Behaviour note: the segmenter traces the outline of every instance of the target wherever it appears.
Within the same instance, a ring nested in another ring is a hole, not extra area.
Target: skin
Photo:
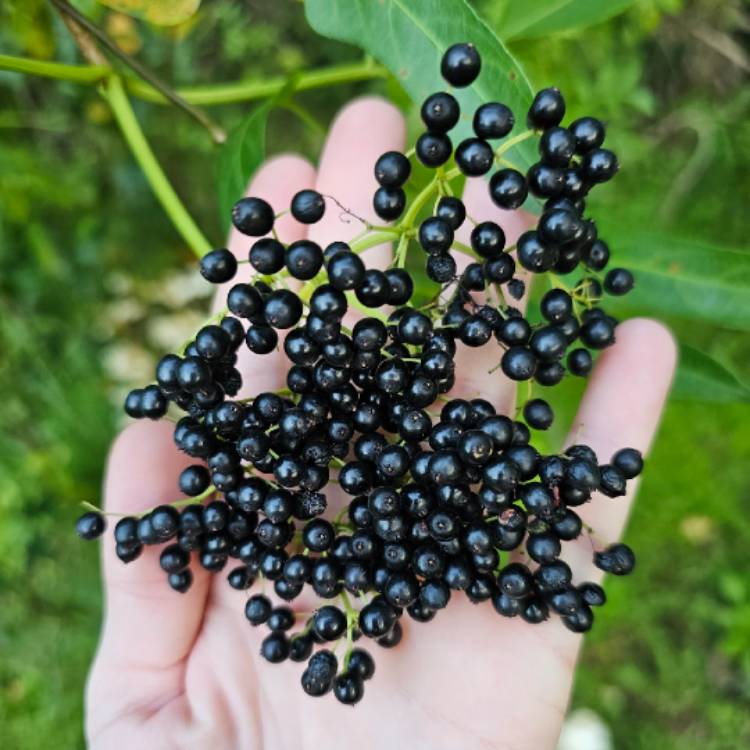
[[[159,549],[147,549],[138,561],[125,567],[116,559],[110,533],[102,546],[106,610],[101,640],[88,681],[86,697],[86,732],[91,748],[295,748],[370,748],[540,750],[555,747],[566,708],[581,640],[554,619],[538,627],[498,616],[490,605],[474,606],[461,594],[427,626],[404,618],[404,640],[398,648],[387,650],[365,643],[376,659],[376,672],[356,710],[339,705],[331,695],[314,700],[298,687],[303,664],[269,665],[258,655],[265,630],[251,628],[243,616],[244,601],[252,592],[232,591],[221,574],[212,578],[194,564],[195,583],[186,595],[169,591],[158,565]],[[604,461],[624,445],[647,451],[656,430],[675,366],[675,347],[669,331],[654,321],[634,318],[617,328],[617,343],[602,354],[591,377],[567,443],[587,442]],[[368,97],[346,106],[333,124],[317,170],[300,156],[286,155],[270,159],[258,172],[247,192],[267,199],[277,212],[286,208],[295,191],[312,187],[337,198],[356,214],[374,219],[369,202],[376,186],[371,165],[384,150],[404,148],[405,128],[400,114],[385,101]],[[177,499],[177,474],[192,461],[173,447],[170,423],[138,422],[128,427],[115,441],[108,463],[105,487],[107,511],[127,514]],[[624,527],[637,483],[631,482],[627,498],[600,498],[578,509],[596,534],[564,545],[563,556],[573,566],[576,581],[601,579],[591,563],[592,547],[617,541]],[[498,361],[495,346],[473,351],[461,346],[456,360],[459,379],[453,395],[491,399],[505,413],[513,409],[515,388],[498,372],[486,373]],[[276,223],[281,240],[287,242],[308,236],[321,244],[354,236],[362,227],[330,202],[322,222],[305,228],[287,214]],[[247,395],[284,385],[284,355],[254,356],[243,347],[239,358]],[[528,224],[528,216],[500,211],[489,201],[483,180],[469,180],[464,197],[470,215],[501,222],[511,243]],[[366,252],[366,265],[386,266],[392,249],[383,246]],[[251,240],[233,233],[229,247],[244,258]],[[307,599],[294,607],[311,609],[315,600]],[[331,497],[333,510],[342,498]],[[458,235],[466,243],[468,230]]]

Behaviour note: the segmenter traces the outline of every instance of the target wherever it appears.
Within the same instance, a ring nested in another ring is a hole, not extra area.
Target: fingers
[[[284,215],[276,219],[274,227],[280,240],[286,244],[302,239],[306,236],[306,226],[296,221],[288,210],[293,195],[302,189],[315,187],[315,170],[308,161],[298,155],[286,154],[269,159],[258,171],[249,185],[247,194],[262,198],[268,202],[277,214],[285,211]],[[243,387],[236,398],[247,397],[268,390],[275,390],[283,384],[282,365],[284,358],[280,343],[278,349],[266,355],[254,355],[244,344],[238,351],[238,367],[243,377]],[[218,311],[226,306],[226,294],[235,283],[247,281],[255,274],[250,264],[242,264],[236,278],[218,290],[213,309]],[[247,260],[249,249],[258,238],[247,237],[233,228],[227,246],[241,260]]]
[[[195,575],[193,586],[183,595],[167,588],[166,575],[159,566],[160,547],[146,547],[137,561],[124,565],[115,555],[113,534],[107,534],[103,544],[103,569],[106,609],[102,638],[89,685],[89,693],[101,706],[105,695],[119,707],[129,700],[143,704],[174,689],[181,682],[183,661],[189,653],[201,625],[208,586],[208,574],[196,565],[191,566]],[[173,446],[170,423],[138,422],[128,427],[117,439],[110,454],[105,483],[106,511],[130,516],[154,506],[176,500],[179,496],[177,484],[179,472],[191,461]],[[131,684],[130,671],[138,671],[139,682]]]
[[[676,347],[670,332],[659,323],[646,319],[631,319],[616,328],[616,344],[603,353],[597,363],[565,445],[580,443],[588,445],[595,451],[601,464],[608,463],[616,450],[631,446],[646,454],[656,432],[672,379],[676,362]],[[617,541],[623,530],[636,491],[637,481],[630,480],[626,497],[609,498],[597,493],[593,501],[575,510],[593,530],[592,540],[581,537],[575,545],[567,544],[563,554],[578,573],[601,577],[591,564],[592,544],[601,547]]]
[[[473,398],[480,397],[488,400],[502,413],[510,414],[515,398],[516,384],[505,377],[499,369],[494,370],[503,352],[494,341],[481,348],[468,347],[459,342],[456,357],[456,370],[458,378],[454,392],[456,397]],[[513,245],[519,235],[531,225],[533,219],[522,211],[504,211],[495,206],[490,197],[486,181],[482,178],[467,179],[463,199],[467,212],[467,219],[457,232],[457,240],[466,245],[470,245],[470,234],[475,225],[468,216],[477,221],[494,221],[502,227],[506,236],[506,246]],[[454,251],[459,275],[474,259],[466,254]],[[525,295],[521,302],[507,301],[524,310],[527,299]],[[494,306],[498,303],[497,299],[491,294],[487,298]],[[474,293],[476,301],[484,301],[484,295]]]
[[[373,173],[374,163],[380,155],[389,150],[402,150],[405,142],[405,125],[402,115],[393,105],[378,97],[368,97],[356,100],[341,110],[331,127],[319,164],[316,188],[322,194],[336,199],[344,208],[340,208],[330,197],[326,197],[326,211],[321,221],[310,227],[309,237],[324,247],[332,241],[348,241],[363,231],[362,223],[346,213],[347,209],[361,218],[376,224],[383,222],[374,215],[372,204],[373,195],[378,186]],[[385,268],[391,260],[391,245],[382,245],[363,252],[362,257],[367,267]]]

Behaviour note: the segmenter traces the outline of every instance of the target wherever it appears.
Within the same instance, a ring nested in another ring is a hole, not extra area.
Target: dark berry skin
[[[626,479],[632,479],[639,475],[642,471],[644,463],[641,453],[635,449],[631,448],[624,448],[617,452],[612,458],[612,464],[620,470]]]
[[[262,297],[256,288],[248,284],[240,283],[233,286],[230,290],[227,297],[227,305],[230,311],[239,317],[246,318],[251,318],[261,312],[263,304]]]
[[[357,674],[364,681],[371,679],[375,672],[375,663],[371,655],[366,650],[359,648],[354,648],[349,657],[349,663],[348,667],[350,672]]]
[[[524,565],[520,563],[511,563],[503,568],[498,577],[498,584],[501,591],[511,597],[516,599],[525,597],[531,592],[533,585],[533,578],[528,568]]]
[[[542,399],[532,399],[525,404],[523,411],[524,418],[529,426],[535,429],[542,430],[546,430],[552,425],[554,418],[553,410],[547,402]]]
[[[291,276],[297,279],[304,280],[312,279],[320,270],[323,264],[323,254],[320,247],[317,243],[307,240],[300,240],[292,243],[287,249],[285,256],[285,264]]]
[[[528,188],[524,175],[513,169],[507,168],[500,170],[493,174],[490,180],[490,195],[494,203],[499,207],[508,210],[513,210],[519,208],[527,198]]]
[[[207,468],[199,464],[188,467],[181,472],[178,483],[181,492],[192,497],[199,495],[207,489],[210,484],[210,474]]]
[[[334,681],[333,686],[334,694],[339,702],[346,705],[353,705],[359,702],[362,698],[364,694],[364,686],[362,678],[355,672],[350,670],[337,676]]]
[[[259,237],[269,233],[273,227],[274,221],[274,213],[272,208],[265,200],[255,197],[247,197],[240,199],[232,208],[232,222],[239,231],[246,235]]]
[[[527,183],[531,192],[536,196],[542,198],[549,198],[558,196],[562,193],[564,186],[564,173],[560,168],[549,166],[543,163],[537,163],[530,168],[527,174]]]
[[[422,222],[419,229],[419,240],[420,244],[425,251],[429,254],[446,252],[450,247],[454,238],[454,233],[449,223],[443,219],[436,217],[429,217]]]
[[[605,135],[604,125],[597,119],[590,117],[584,117],[576,120],[568,126],[568,129],[575,139],[575,149],[577,154],[584,154],[601,146],[604,141]]]
[[[460,115],[460,108],[456,99],[450,94],[446,92],[438,92],[431,95],[423,102],[420,113],[424,124],[431,133],[442,134],[446,133],[455,126]]]
[[[415,152],[420,161],[427,167],[434,168],[442,165],[447,162],[452,153],[452,144],[450,139],[447,135],[443,134],[429,132],[421,135],[416,142]]]
[[[287,329],[292,327],[298,323],[303,311],[301,302],[298,296],[292,291],[285,289],[279,289],[273,291],[268,297],[265,302],[263,315],[267,323],[274,328],[279,329]]]
[[[564,167],[568,165],[575,152],[576,142],[575,138],[567,129],[555,126],[545,130],[540,139],[539,144],[539,150],[542,161],[546,164],[557,167]]]
[[[513,346],[504,353],[501,360],[501,368],[504,374],[511,379],[517,381],[527,380],[533,377],[537,364],[537,357],[530,349],[520,346]]]
[[[306,224],[313,224],[320,220],[324,214],[325,210],[325,201],[323,197],[319,192],[309,189],[305,189],[295,194],[292,199],[290,208],[293,216],[297,221]]]
[[[495,139],[502,138],[510,133],[514,125],[515,120],[512,112],[506,105],[496,102],[490,102],[484,104],[477,108],[473,120],[473,127],[477,137],[484,139]]]
[[[401,188],[411,175],[411,165],[408,158],[402,153],[397,151],[388,151],[381,155],[375,163],[374,172],[376,180],[380,186],[388,188]]]
[[[618,543],[609,546],[604,551],[594,553],[594,564],[601,570],[617,575],[627,575],[632,571],[635,565],[635,557],[631,549],[626,544]]]
[[[200,261],[200,273],[207,280],[212,283],[223,283],[232,279],[236,273],[237,269],[237,260],[233,253],[226,249],[216,249],[206,254]]]
[[[106,527],[106,523],[103,515],[96,511],[91,511],[80,516],[76,523],[76,532],[81,539],[88,540],[92,540],[99,537],[104,531]]]
[[[455,151],[455,156],[456,164],[463,173],[468,176],[480,176],[486,174],[492,166],[494,161],[494,154],[492,149],[486,141],[478,138],[470,138],[459,143]]]
[[[578,591],[583,601],[590,606],[603,606],[606,602],[606,594],[601,586],[592,582],[584,582],[578,586]]]
[[[389,268],[384,273],[388,285],[387,294],[387,303],[391,305],[403,305],[407,303],[413,294],[414,288],[414,283],[410,275],[405,269],[397,268]]]
[[[604,282],[604,289],[610,294],[617,296],[621,296],[626,294],[631,291],[634,285],[634,278],[631,272],[626,269],[620,268],[613,268],[606,274]]]
[[[582,169],[585,179],[592,183],[602,183],[611,179],[619,169],[619,164],[616,155],[609,150],[600,148],[587,152],[582,163]]]
[[[286,635],[280,632],[273,632],[262,641],[260,654],[263,658],[272,663],[278,663],[282,662],[289,656],[290,648],[289,640]]]
[[[439,201],[436,212],[437,217],[447,222],[455,232],[463,223],[466,217],[466,210],[465,206],[461,200],[453,196],[442,196]]]
[[[354,289],[362,282],[365,272],[365,267],[361,258],[356,254],[349,251],[343,251],[331,258],[327,263],[327,272],[330,284],[340,290],[349,290]]]
[[[517,257],[518,261],[523,268],[536,273],[540,273],[551,269],[557,260],[558,256],[557,252],[553,249],[544,244],[536,231],[531,230],[524,233],[517,239]]]
[[[252,266],[260,273],[269,275],[279,272],[284,266],[284,247],[279,241],[272,238],[262,238],[254,243],[249,252],[249,260]]]
[[[596,239],[583,255],[583,263],[594,271],[600,271],[604,269],[609,261],[610,255],[609,247],[602,240]]]
[[[386,221],[391,221],[397,219],[402,213],[406,205],[406,195],[402,188],[391,188],[381,187],[375,193],[373,197],[373,208],[377,216]]]
[[[533,129],[542,130],[559,125],[565,114],[566,109],[564,100],[558,88],[546,88],[537,93],[527,114],[527,123],[529,128]]]
[[[273,608],[269,599],[261,594],[252,596],[248,599],[245,608],[245,616],[252,625],[257,626],[266,622],[271,614]]]
[[[585,348],[578,348],[570,352],[567,357],[566,363],[570,373],[577,376],[584,377],[590,373],[593,366],[593,361],[590,353]]]
[[[361,609],[359,619],[359,626],[363,634],[372,638],[379,638],[389,632],[396,622],[396,612],[389,604],[380,598],[377,598]]]
[[[481,59],[479,53],[472,43],[459,43],[451,46],[444,54],[441,61],[441,74],[446,81],[455,87],[464,87],[470,85],[477,77],[481,69]]]
[[[472,249],[479,255],[484,258],[493,258],[499,255],[505,247],[505,235],[501,227],[493,221],[486,221],[476,225],[471,232],[470,240]]]

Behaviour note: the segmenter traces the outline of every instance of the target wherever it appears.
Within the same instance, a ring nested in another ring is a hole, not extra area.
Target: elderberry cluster
[[[148,545],[163,545],[159,562],[172,589],[182,593],[192,585],[191,561],[216,574],[234,559],[228,584],[243,591],[264,578],[281,601],[295,602],[309,586],[320,605],[303,614],[258,592],[247,599],[245,614],[250,624],[270,628],[260,651],[269,662],[306,661],[301,687],[312,697],[332,691],[342,703],[357,703],[376,666],[370,653],[352,644],[364,637],[390,648],[401,641],[403,616],[428,623],[460,591],[475,603],[489,601],[499,614],[539,624],[554,613],[575,633],[591,629],[594,607],[605,603],[604,590],[594,582],[577,583],[562,556],[565,545],[590,532],[576,510],[597,492],[615,499],[644,466],[639,451],[624,447],[604,464],[588,445],[573,445],[560,454],[542,454],[532,445],[532,430],[548,430],[555,416],[547,400],[528,397],[516,415],[501,414],[486,400],[448,397],[461,373],[456,371],[457,347],[497,347],[497,368],[513,380],[554,386],[567,374],[587,376],[596,351],[613,344],[617,322],[598,305],[603,294],[623,295],[633,287],[633,276],[625,269],[612,269],[601,279],[610,251],[585,213],[586,194],[618,171],[616,155],[603,148],[604,127],[589,116],[562,127],[566,104],[557,88],[539,91],[527,115],[528,130],[509,138],[516,121],[508,106],[485,102],[472,114],[474,135],[454,147],[448,134],[461,117],[458,100],[449,92],[430,94],[420,109],[426,127],[412,154],[435,171],[433,181],[409,202],[404,188],[411,174],[411,153],[387,152],[375,164],[374,212],[390,226],[366,226],[359,238],[322,247],[308,239],[285,244],[274,234],[275,210],[259,196],[240,199],[232,210],[234,227],[254,239],[247,260],[256,273],[236,282],[227,293],[227,310],[199,331],[185,349],[160,359],[154,383],[127,395],[125,410],[132,418],[162,418],[170,403],[187,413],[174,426],[175,445],[195,460],[178,478],[182,499],[118,521],[114,530],[117,557],[129,564]],[[509,247],[499,224],[472,216],[450,187],[455,178],[484,176],[497,166],[487,185],[492,201],[503,210],[519,209],[530,194],[545,201],[538,223]],[[289,361],[285,388],[241,399],[237,352],[243,345],[259,356],[282,349]],[[456,44],[443,55],[441,73],[453,88],[470,85],[480,73],[481,59],[473,44]],[[440,288],[424,306],[411,305],[415,281],[404,268],[407,249],[414,242],[426,253],[426,273]],[[241,263],[227,249],[217,249],[201,259],[201,275],[217,284],[235,280]],[[308,225],[320,220],[331,197],[306,189],[293,197],[290,210],[295,219]],[[625,544],[614,544],[594,552],[595,565],[620,576],[633,570],[635,556]],[[540,304],[541,324],[514,305],[535,273],[551,283]],[[541,160],[523,173],[507,161],[513,145],[537,135]],[[385,270],[365,267],[360,252],[391,239],[397,245],[393,263]],[[78,533],[85,539],[98,537],[106,526],[101,512],[91,510],[78,520]],[[327,511],[332,482],[350,499],[333,518]],[[456,232],[466,222],[472,223],[469,246],[456,241]],[[470,253],[472,261],[458,274],[457,252]],[[365,314],[349,327],[345,314],[354,307]],[[300,292],[289,289],[286,278],[306,281]],[[581,276],[571,285],[561,279],[579,269]]]

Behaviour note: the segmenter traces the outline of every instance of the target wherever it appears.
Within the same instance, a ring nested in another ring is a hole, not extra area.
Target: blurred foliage
[[[81,691],[97,635],[100,607],[95,549],[77,543],[70,530],[80,500],[97,500],[106,449],[120,419],[115,403],[129,383],[142,379],[158,351],[183,338],[207,303],[208,290],[191,271],[194,261],[155,202],[96,88],[0,72],[0,387],[5,396],[0,419],[0,745],[5,748],[46,749],[52,736],[59,747],[81,747]],[[610,603],[586,645],[573,703],[594,708],[611,724],[617,749],[718,750],[750,746],[750,589],[747,579],[750,407],[733,404],[713,406],[672,402],[647,473],[627,540],[641,552],[638,575],[630,582],[609,581]],[[570,22],[561,33],[514,33],[509,45],[535,86],[560,85],[573,115],[598,113],[610,123],[610,140],[624,163],[619,177],[592,201],[592,215],[606,217],[615,254],[623,227],[688,238],[702,246],[726,246],[746,254],[750,137],[747,40],[750,24],[740,0],[636,0],[620,14],[591,26]],[[75,3],[132,54],[177,86],[263,78],[359,58],[355,49],[316,36],[306,25],[302,6],[261,0],[204,0],[196,14],[173,27],[153,26],[88,0]],[[134,102],[139,118],[163,166],[203,230],[217,245],[222,237],[216,198],[216,152],[205,132],[174,108]],[[385,93],[407,107],[403,90],[392,80],[297,93],[290,106],[273,109],[267,151],[295,149],[314,157],[322,141],[321,128],[344,101],[363,90]],[[71,63],[82,62],[69,33],[43,0],[5,0],[0,6],[0,52]],[[701,352],[729,365],[746,381],[750,373],[750,346],[729,318],[718,327],[672,315],[668,321]],[[478,0],[474,5],[502,39],[505,14],[516,0]],[[231,132],[256,105],[240,104],[214,108],[211,113]],[[581,384],[571,383],[555,406],[569,418]],[[659,259],[659,245],[638,249]]]

